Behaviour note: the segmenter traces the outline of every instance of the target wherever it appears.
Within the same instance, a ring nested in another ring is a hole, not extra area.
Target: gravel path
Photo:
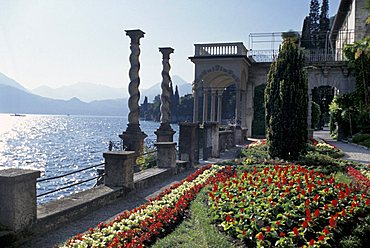
[[[106,222],[114,219],[119,214],[125,210],[130,210],[146,202],[151,198],[155,197],[161,192],[175,183],[180,181],[185,178],[196,170],[195,168],[172,177],[158,184],[154,185],[150,188],[131,194],[128,197],[118,200],[112,204],[95,210],[92,210],[90,214],[76,221],[73,221],[62,227],[53,231],[46,233],[41,236],[32,237],[19,247],[26,248],[55,247],[56,245],[61,244],[69,238],[86,231],[91,227],[96,227],[101,222]],[[227,152],[222,153],[219,159],[210,159],[206,161],[200,161],[200,167],[206,164],[218,162],[235,158],[236,149],[233,149]]]
[[[314,137],[320,138],[324,140],[328,143],[334,145],[340,149],[345,153],[344,159],[353,161],[365,164],[370,164],[370,150],[359,146],[354,144],[341,142],[342,141],[337,141],[331,138],[328,130],[324,130],[320,131],[315,131],[314,133]]]

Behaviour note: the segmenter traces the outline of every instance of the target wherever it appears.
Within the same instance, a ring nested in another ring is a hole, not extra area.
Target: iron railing
[[[97,180],[99,180],[100,177],[104,177],[104,174],[100,174],[100,175],[90,178],[71,184],[55,189],[39,194],[38,193],[36,197],[40,197],[54,193],[62,190],[76,186],[96,179]],[[92,169],[100,166],[105,165],[105,163],[101,163],[99,164],[90,166],[80,169],[70,172],[60,175],[51,177],[43,178],[37,180],[37,183],[41,183],[41,182],[53,180],[61,178],[84,171]]]

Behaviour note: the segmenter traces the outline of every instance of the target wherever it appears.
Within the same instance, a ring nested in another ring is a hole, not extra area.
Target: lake
[[[42,178],[55,176],[67,173],[82,168],[102,163],[104,160],[101,153],[108,151],[109,141],[116,143],[120,142],[119,134],[126,130],[127,124],[127,117],[87,116],[65,116],[43,115],[12,116],[9,114],[0,114],[0,169],[10,168],[19,168],[39,170]],[[53,180],[37,183],[37,194],[41,194],[57,188],[91,178],[97,175],[96,169],[91,169],[79,173]],[[55,199],[92,187],[97,181],[93,180],[86,183],[38,198],[38,204],[42,204]],[[148,121],[140,121],[141,128],[148,136],[146,140],[148,144],[156,140],[154,132],[159,126],[159,123]],[[176,132],[174,137],[174,141],[178,141],[178,125],[171,125]]]

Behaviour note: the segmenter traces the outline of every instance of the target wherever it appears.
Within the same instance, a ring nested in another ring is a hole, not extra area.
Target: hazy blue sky
[[[147,88],[153,84],[161,81],[161,56],[157,47],[170,46],[176,50],[171,59],[171,75],[179,75],[189,82],[193,81],[193,73],[194,67],[188,57],[194,55],[193,44],[207,42],[242,41],[248,46],[249,34],[253,32],[274,32],[292,30],[301,30],[303,19],[308,14],[310,0],[145,0],[24,0],[0,0],[0,71],[31,89],[41,85],[56,87],[81,82],[89,82],[103,84],[115,87],[127,87],[129,80],[128,74],[129,66],[129,37],[125,36],[124,29],[141,29],[147,34],[141,41],[140,71],[141,81],[140,87]],[[340,0],[330,0],[330,14],[334,15],[338,8]]]

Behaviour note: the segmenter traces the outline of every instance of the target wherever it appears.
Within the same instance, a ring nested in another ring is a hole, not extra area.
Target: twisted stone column
[[[140,81],[139,74],[140,64],[139,59],[140,51],[139,42],[140,38],[144,37],[144,32],[140,30],[126,30],[126,35],[131,38],[131,42],[130,47],[131,53],[129,59],[131,66],[129,72],[130,81],[129,86],[129,98],[128,102],[129,108],[128,120],[129,124],[139,124],[139,104],[140,95],[139,88]]]
[[[135,151],[136,155],[143,153],[144,139],[148,136],[143,132],[141,131],[139,121],[140,114],[139,111],[139,101],[140,97],[139,86],[140,82],[139,73],[140,66],[139,59],[140,51],[139,42],[140,38],[144,37],[144,32],[140,30],[126,30],[126,35],[130,37],[131,41],[130,46],[131,53],[129,59],[131,67],[130,66],[129,75],[130,80],[129,87],[129,97],[128,104],[129,106],[128,123],[126,131],[119,136],[123,141],[124,148],[129,151]]]
[[[169,58],[170,60],[170,54],[174,52],[174,49],[170,47],[165,47],[163,48],[159,48],[159,50],[162,54],[162,63],[163,67],[162,72],[162,77],[161,90],[162,88],[160,110],[161,114],[160,119],[160,128],[155,132],[157,136],[157,142],[173,142],[173,134],[175,133],[172,129],[170,125],[171,119],[171,110],[170,106],[171,98],[170,100],[171,95],[170,88],[171,79],[169,75],[170,68]]]

